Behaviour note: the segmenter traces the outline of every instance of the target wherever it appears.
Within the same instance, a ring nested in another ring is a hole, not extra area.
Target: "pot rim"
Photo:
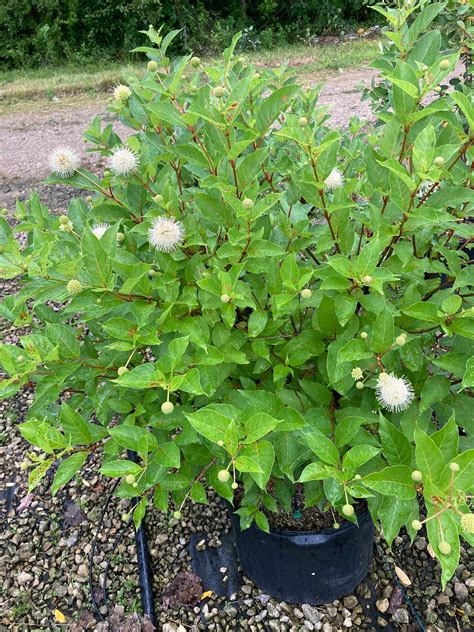
[[[270,527],[269,533],[264,531],[254,522],[249,528],[253,528],[267,535],[275,534],[273,535],[298,536],[313,536],[322,534],[325,535],[335,533],[340,533],[348,530],[351,528],[359,528],[360,522],[368,517],[370,518],[370,514],[368,510],[365,510],[357,514],[358,523],[356,524],[348,520],[337,529],[333,528],[329,528],[318,530],[305,531],[291,530],[286,530]],[[235,514],[234,508],[231,504],[232,512],[232,516],[239,518],[238,514]],[[239,524],[240,533],[242,531]],[[247,531],[248,529],[243,530]]]

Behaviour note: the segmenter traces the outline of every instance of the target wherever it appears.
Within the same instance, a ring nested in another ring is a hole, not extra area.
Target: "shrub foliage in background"
[[[133,517],[138,524],[149,505],[179,515],[184,502],[207,503],[207,486],[231,502],[239,484],[243,493],[238,511],[243,528],[255,521],[264,530],[273,511],[294,509],[295,485],[303,485],[306,508],[316,505],[356,522],[356,503],[365,501],[389,544],[404,526],[413,538],[425,525],[432,549],[441,562],[443,585],[456,569],[460,536],[474,543],[472,504],[473,459],[474,315],[469,246],[474,195],[470,182],[474,115],[471,87],[461,84],[451,93],[439,94],[438,87],[458,64],[459,51],[445,51],[438,30],[427,30],[446,4],[422,2],[418,8],[381,9],[389,21],[389,45],[378,62],[390,106],[381,108],[374,128],[353,117],[345,131],[329,127],[326,107],[318,105],[318,89],[302,89],[285,69],[257,71],[233,55],[238,36],[225,52],[222,65],[203,66],[197,57],[185,56],[169,62],[167,50],[176,32],[165,36],[149,28],[148,71],[140,83],[116,87],[114,110],[132,134],[123,140],[97,117],[84,134],[92,149],[109,159],[108,171],[100,175],[85,170],[72,150],[58,149],[51,158],[54,174],[49,181],[92,191],[92,198],[72,200],[66,214],[56,218],[35,196],[17,206],[18,231],[28,236],[23,250],[5,220],[1,220],[1,276],[21,278],[20,292],[4,301],[0,313],[19,327],[31,327],[17,345],[2,345],[0,360],[7,377],[0,384],[1,395],[8,398],[25,386],[34,386],[35,398],[19,431],[40,450],[29,454],[29,485],[33,490],[53,464],[59,463],[52,485],[53,494],[76,474],[92,452],[101,454],[101,473],[121,480],[116,493],[125,498],[141,496]],[[126,448],[139,453],[139,464],[127,459]]]
[[[252,49],[260,45],[268,47],[278,43],[305,41],[310,35],[336,31],[375,19],[368,8],[375,0],[297,0],[290,3],[279,0],[233,0],[225,2],[218,0],[201,0],[197,2],[184,2],[180,0],[42,0],[3,0],[0,4],[0,64],[6,67],[35,66],[39,64],[62,64],[67,60],[77,63],[94,60],[109,60],[130,58],[129,52],[140,40],[138,32],[149,24],[164,24],[167,29],[182,28],[181,34],[175,42],[175,49],[179,52],[216,53],[229,44],[234,33],[243,28],[246,34],[240,44]]]

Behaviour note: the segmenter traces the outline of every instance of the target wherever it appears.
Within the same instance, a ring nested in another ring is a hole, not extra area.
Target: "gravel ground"
[[[54,610],[65,615],[68,631],[103,630],[136,632],[150,630],[149,625],[133,613],[140,612],[133,534],[121,521],[121,515],[128,510],[127,501],[113,499],[107,509],[93,559],[94,595],[101,613],[93,614],[88,590],[89,558],[95,532],[111,484],[96,474],[91,459],[81,479],[71,483],[52,500],[47,489],[52,473],[34,495],[26,496],[27,474],[19,468],[28,448],[16,430],[33,398],[33,392],[26,390],[0,406],[0,630],[34,632],[65,629],[55,622]],[[426,540],[421,536],[413,547],[405,534],[398,538],[389,552],[377,536],[374,561],[367,578],[351,595],[324,607],[295,606],[277,602],[262,593],[246,578],[240,590],[229,600],[212,596],[193,606],[165,608],[167,588],[179,573],[191,572],[191,558],[187,547],[194,532],[205,532],[208,546],[219,546],[220,537],[229,528],[225,505],[212,497],[209,507],[187,505],[179,525],[156,512],[149,514],[148,525],[159,624],[158,629],[167,632],[209,630],[230,632],[236,630],[287,632],[362,630],[413,631],[417,630],[459,632],[474,629],[474,603],[473,549],[463,547],[460,566],[445,591],[441,592],[437,565],[428,552]],[[23,199],[37,189],[42,200],[55,212],[61,212],[76,192],[70,189],[37,184],[38,180],[48,173],[43,158],[59,140],[80,147],[80,133],[86,123],[103,108],[102,104],[85,104],[82,108],[49,110],[29,115],[19,113],[0,117],[0,155],[6,156],[0,171],[0,205],[12,209],[16,198]],[[353,88],[362,79],[370,79],[370,71],[347,71],[328,83],[322,98],[328,103],[338,102],[332,109],[335,123],[341,123],[354,113],[364,115]],[[15,343],[19,334],[0,321],[0,339]],[[394,572],[394,565],[404,570],[412,584],[403,588]],[[15,292],[16,282],[0,282],[0,297]],[[101,586],[107,573],[108,608]]]

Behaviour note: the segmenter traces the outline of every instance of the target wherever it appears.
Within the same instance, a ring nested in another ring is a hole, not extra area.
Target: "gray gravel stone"
[[[392,618],[393,621],[398,624],[408,624],[409,622],[409,618],[408,611],[404,608],[401,608],[397,609]]]

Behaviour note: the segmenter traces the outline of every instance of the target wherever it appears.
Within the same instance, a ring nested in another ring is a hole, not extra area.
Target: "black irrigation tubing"
[[[386,555],[382,548],[377,544],[377,550],[381,557],[384,563],[386,569],[390,571],[393,579],[400,591],[406,604],[407,604],[411,611],[418,625],[421,632],[426,632],[426,628],[425,624],[411,600],[404,589],[396,574],[392,563],[388,560]]]
[[[147,536],[143,521],[142,524],[135,532],[135,539],[140,590],[143,614],[149,618],[156,629],[157,623],[152,586],[152,575]],[[96,553],[98,537],[102,527],[108,506],[119,483],[118,480],[112,488],[103,507],[92,544],[89,561],[89,580],[90,598],[94,611],[99,618],[104,622],[104,618],[101,612],[94,593],[93,576],[93,568],[94,564],[93,559]],[[101,588],[103,592],[103,598],[108,608],[107,581],[107,577],[111,562],[108,558],[106,566],[103,572],[104,576]],[[117,535],[113,548],[114,550],[121,543],[128,531],[129,526],[133,523],[132,516]],[[136,463],[137,460],[137,454],[128,450],[128,458]],[[139,501],[136,497],[132,501],[133,508]]]
[[[150,560],[147,534],[145,524],[145,520],[142,520],[140,527],[135,530],[135,539],[137,560],[141,598],[143,612],[145,616],[148,616],[152,624],[156,627],[157,621],[154,603],[153,590],[153,577]],[[131,461],[138,462],[137,453],[128,450],[127,455]],[[139,500],[135,497],[132,501],[132,506],[135,507]]]

